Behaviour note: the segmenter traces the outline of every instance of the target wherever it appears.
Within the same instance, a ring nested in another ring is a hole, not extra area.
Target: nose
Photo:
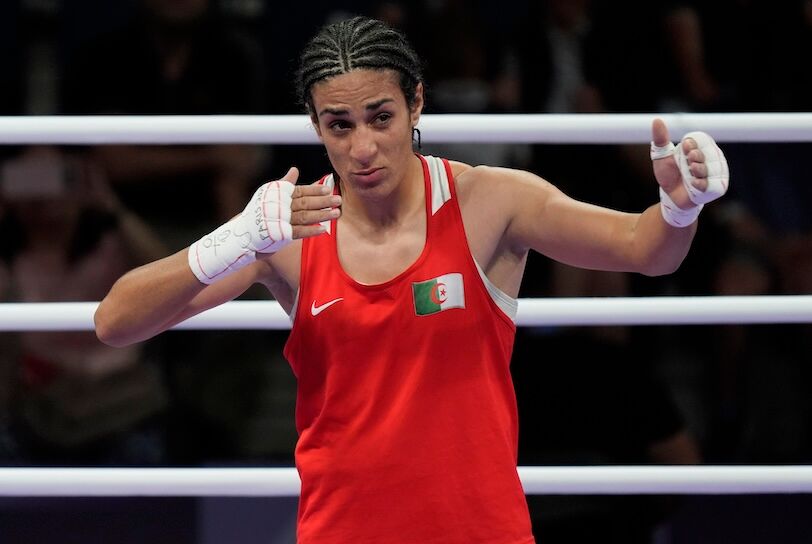
[[[351,142],[350,155],[351,159],[362,166],[367,166],[371,164],[377,152],[377,144],[374,132],[368,127],[361,125],[353,133]]]

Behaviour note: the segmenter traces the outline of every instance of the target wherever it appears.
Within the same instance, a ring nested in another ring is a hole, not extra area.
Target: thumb
[[[280,181],[284,180],[289,182],[295,185],[298,179],[299,175],[299,169],[295,167],[290,167],[286,174],[280,179]]]
[[[662,147],[666,146],[670,141],[669,133],[667,127],[662,119],[656,117],[652,123],[652,140],[655,146]]]

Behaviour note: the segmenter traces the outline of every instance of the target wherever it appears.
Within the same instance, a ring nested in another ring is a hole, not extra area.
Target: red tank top
[[[466,239],[450,167],[445,160],[422,156],[425,185],[427,222],[425,247],[419,258],[400,275],[382,284],[366,285],[354,281],[340,266],[336,243],[337,221],[331,222],[329,234],[303,240],[300,283],[292,330],[284,351],[298,380],[296,462],[302,483],[298,520],[298,544],[395,544],[524,544],[533,542],[525,497],[516,471],[518,431],[516,401],[508,368],[516,326],[503,309],[516,302],[491,286],[474,261]],[[332,175],[321,181],[333,185]]]

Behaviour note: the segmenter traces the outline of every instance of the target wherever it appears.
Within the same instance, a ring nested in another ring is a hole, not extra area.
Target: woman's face
[[[414,106],[410,108],[400,87],[398,73],[392,70],[379,70],[359,69],[327,79],[314,85],[311,90],[313,107],[312,118],[318,134],[324,144],[333,167],[342,181],[361,194],[384,196],[392,191],[408,172],[408,165],[414,156],[412,148],[412,129],[418,122],[423,104],[422,85],[419,85]]]

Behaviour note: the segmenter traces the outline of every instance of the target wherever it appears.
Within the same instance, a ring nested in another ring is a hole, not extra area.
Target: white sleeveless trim
[[[431,156],[424,156],[428,166],[431,182],[432,216],[451,198],[451,193],[449,185],[449,181],[443,161],[439,158]]]
[[[449,182],[443,161],[437,157],[425,156],[429,169],[431,182],[432,216],[451,198]],[[493,302],[515,323],[518,310],[518,300],[506,294],[492,283],[472,254],[473,260],[482,281]],[[292,325],[295,319],[299,299],[300,289],[297,289],[293,304],[289,314],[289,318]],[[329,174],[323,183],[332,188],[335,184],[333,175]],[[327,232],[330,233],[331,221],[321,223],[327,228]]]
[[[299,299],[300,289],[297,289],[290,313],[289,312],[288,316],[292,326],[293,325],[295,318],[297,310]]]
[[[451,193],[448,176],[442,159],[431,156],[424,156],[428,165],[431,183],[432,216],[451,198]],[[494,303],[515,323],[518,309],[518,301],[505,293],[493,284],[486,275],[472,254],[473,260],[485,287]]]
[[[479,264],[472,256],[473,259],[480,276],[489,294],[494,302],[515,325],[518,309],[518,300],[510,296],[505,293],[491,282],[482,269]]]

